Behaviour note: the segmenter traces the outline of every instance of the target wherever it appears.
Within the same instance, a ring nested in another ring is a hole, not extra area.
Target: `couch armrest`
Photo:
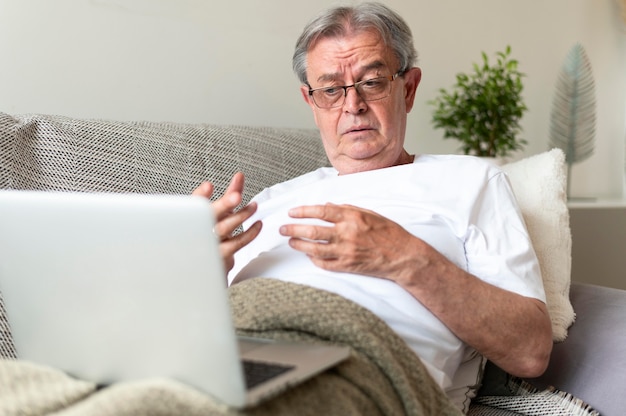
[[[589,284],[571,283],[570,298],[576,314],[576,322],[570,327],[568,336],[565,341],[555,344],[548,369],[543,376],[529,381],[539,387],[550,385],[567,392],[585,401],[605,416],[622,415],[626,406],[626,396],[624,392],[624,376],[626,372],[626,291]]]

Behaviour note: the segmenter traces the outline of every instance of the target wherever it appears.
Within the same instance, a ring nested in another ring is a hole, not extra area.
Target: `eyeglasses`
[[[342,106],[344,104],[348,88],[354,87],[359,96],[365,101],[376,101],[388,97],[391,93],[391,83],[400,75],[405,71],[399,71],[393,75],[374,78],[357,82],[351,85],[343,86],[338,86],[324,87],[313,89],[309,88],[308,94],[313,100],[316,106],[322,109],[334,108]]]

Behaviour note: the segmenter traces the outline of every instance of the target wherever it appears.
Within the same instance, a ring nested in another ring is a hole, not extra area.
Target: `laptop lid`
[[[228,405],[239,407],[256,403],[285,389],[287,385],[305,379],[346,358],[348,348],[302,351],[309,346],[295,345],[283,346],[262,342],[260,348],[253,345],[256,341],[248,340],[242,351],[258,359],[272,361],[277,347],[279,356],[293,358],[289,365],[294,369],[270,382],[246,391],[238,345],[231,318],[222,261],[216,239],[211,231],[214,223],[211,205],[205,198],[189,196],[119,194],[90,194],[23,191],[0,191],[0,285],[19,358],[41,363],[63,370],[80,378],[106,384],[120,381],[154,377],[171,377],[211,394]],[[303,373],[297,374],[298,360],[308,364]]]

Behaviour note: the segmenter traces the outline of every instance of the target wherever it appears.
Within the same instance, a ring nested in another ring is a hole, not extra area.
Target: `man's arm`
[[[409,292],[445,324],[457,336],[507,372],[520,377],[534,377],[542,374],[547,365],[552,346],[551,324],[545,304],[535,299],[525,297],[493,286],[462,270],[425,242],[412,235],[399,225],[371,211],[348,205],[327,204],[315,206],[299,207],[289,211],[293,218],[318,218],[328,222],[330,226],[318,226],[291,224],[281,227],[281,234],[291,237],[290,242],[291,247],[307,254],[316,265],[327,270],[356,273],[393,280]]]
[[[408,291],[444,323],[456,335],[504,370],[519,377],[536,377],[542,374],[547,367],[553,343],[552,339],[551,324],[546,306],[543,302],[514,293],[491,285],[466,272],[450,262],[442,255],[419,239],[415,239],[413,249],[406,250],[420,254],[413,260],[414,266],[409,259],[397,282]]]

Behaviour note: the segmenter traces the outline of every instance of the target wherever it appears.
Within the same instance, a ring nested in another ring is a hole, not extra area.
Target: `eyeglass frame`
[[[391,85],[390,83],[389,94],[375,99],[366,99],[361,96],[357,87],[363,84],[379,79],[386,79],[392,82],[398,77],[404,74],[407,71],[401,69],[392,75],[376,77],[360,81],[350,85],[340,86],[333,86],[321,87],[312,89],[310,85],[306,85],[309,87],[308,94],[311,98],[316,106],[321,109],[327,109],[338,108],[342,106],[345,102],[347,95],[348,88],[354,88],[356,92],[363,101],[376,101],[381,100],[388,97],[391,93]],[[344,90],[343,99],[340,104],[327,107],[323,107],[318,104],[313,96],[313,92],[329,89],[333,89],[331,88],[342,89]]]

